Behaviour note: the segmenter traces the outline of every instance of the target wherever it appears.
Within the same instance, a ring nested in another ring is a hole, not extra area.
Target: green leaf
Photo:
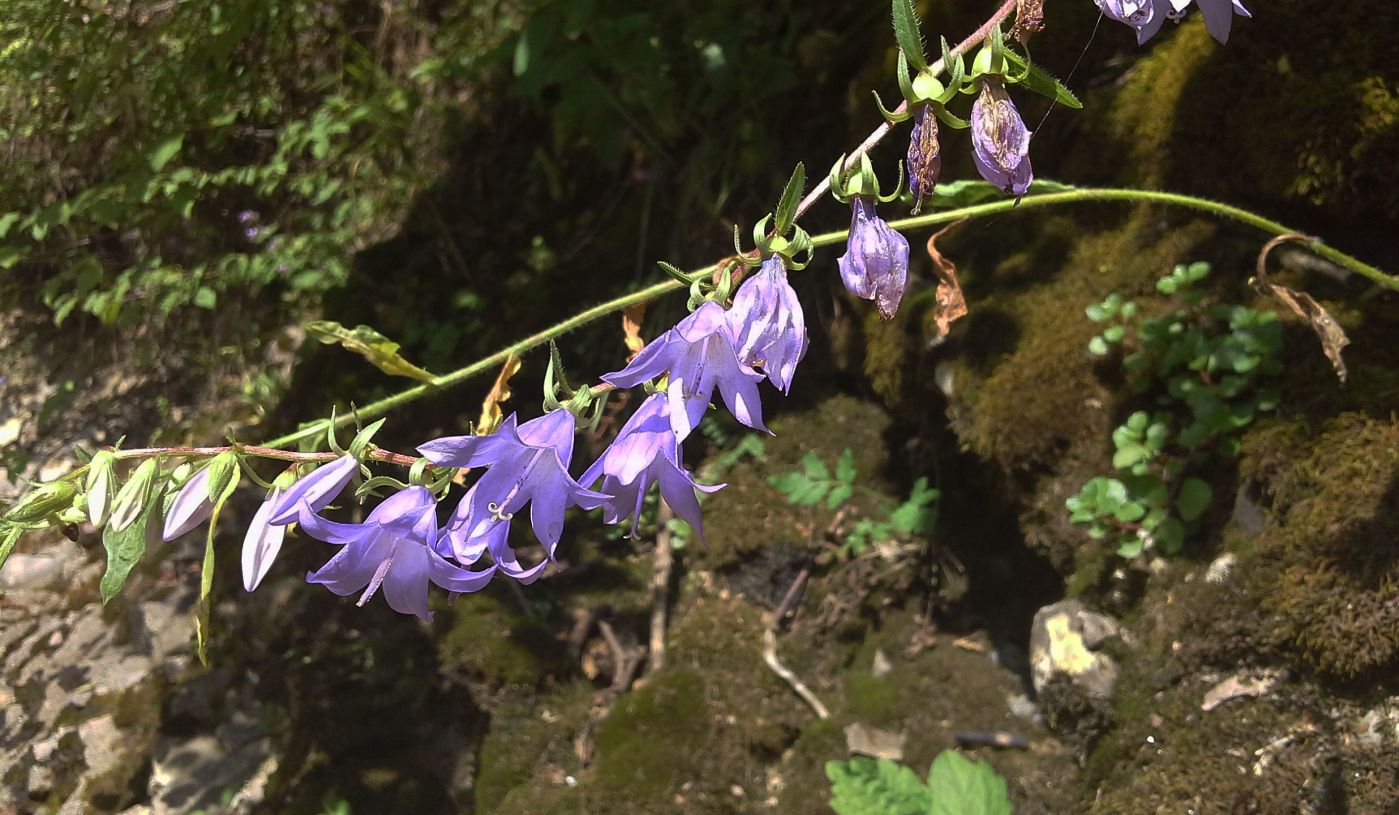
[[[1125,327],[1120,325],[1114,325],[1105,329],[1102,336],[1107,342],[1112,343],[1120,342],[1125,337]]]
[[[1057,79],[1036,65],[1030,65],[1028,76],[1021,84],[1028,89],[1067,107],[1074,109],[1082,109],[1083,105],[1073,93]],[[1008,48],[1002,52],[1011,69],[1010,74],[1017,75],[1024,73],[1026,66],[1025,59]]]
[[[182,146],[184,134],[177,134],[158,143],[148,155],[148,162],[152,171],[160,172],[168,162],[178,154]]]
[[[224,505],[236,490],[241,479],[241,472],[236,459],[231,453],[220,454],[210,466],[209,488],[214,505],[209,523],[204,554],[201,566],[200,587],[196,618],[197,651],[201,664],[208,665],[206,650],[211,620],[211,607],[210,598],[215,570],[215,552],[214,545],[219,516]],[[231,456],[232,469],[226,476],[222,469],[215,470],[224,456]]]
[[[211,310],[215,308],[217,304],[217,295],[215,291],[207,286],[201,286],[197,291],[193,299],[194,305],[200,308]]]
[[[877,760],[862,756],[854,756],[848,762],[832,761],[826,763],[826,773],[832,784],[831,808],[839,815],[928,815],[932,802],[928,788],[911,769],[886,759]]]
[[[1183,544],[1185,531],[1181,522],[1175,518],[1166,518],[1151,535],[1160,549],[1166,554],[1173,554],[1179,551]]]
[[[398,353],[399,345],[367,325],[358,325],[352,330],[334,321],[312,321],[305,326],[308,333],[324,344],[331,345],[338,344],[365,357],[369,362],[387,374],[406,377],[423,382],[430,382],[436,378],[432,373],[411,363]]]
[[[128,525],[120,529],[110,522],[103,532],[103,544],[107,554],[107,566],[99,585],[102,601],[105,605],[121,591],[131,571],[143,555],[151,538],[158,538],[161,532],[162,488],[150,491],[138,516]]]
[[[1001,189],[983,180],[965,179],[936,185],[930,200],[932,204],[940,208],[961,208],[991,201],[1003,200],[1006,196]],[[1047,194],[1074,190],[1074,186],[1047,179],[1035,178],[1027,190],[1028,195]]]
[[[851,484],[858,474],[853,461],[853,451],[849,448],[845,448],[837,461],[835,475],[836,479],[846,484]]]
[[[929,771],[928,787],[932,798],[932,805],[927,811],[929,815],[1010,815],[1012,811],[1004,780],[987,762],[971,760],[953,750],[945,750],[936,757]]]
[[[1209,484],[1198,478],[1191,477],[1183,480],[1177,499],[1177,506],[1181,519],[1187,522],[1191,522],[1199,518],[1208,507],[1212,499],[1212,490]]]
[[[775,233],[780,236],[785,234],[795,222],[798,206],[800,202],[805,182],[804,163],[798,162],[785,188],[775,211],[774,220]]]
[[[1159,292],[1166,294],[1174,294],[1178,291],[1179,283],[1175,278],[1169,277],[1164,277],[1157,280],[1156,287]]]
[[[1102,336],[1095,336],[1089,341],[1088,348],[1089,352],[1096,356],[1105,356],[1110,352],[1110,348]]]
[[[818,454],[813,451],[808,451],[801,462],[804,471],[807,477],[813,480],[829,480],[830,475],[825,465]]]
[[[848,483],[837,483],[827,495],[825,500],[827,508],[834,510],[849,500],[853,493],[853,486]]]
[[[1140,538],[1134,537],[1122,539],[1117,546],[1116,553],[1121,557],[1128,559],[1134,558],[1140,555],[1144,548],[1144,543]]]
[[[0,541],[0,568],[2,568],[15,547],[24,530],[20,527],[15,526],[11,526],[4,529],[4,536]]]
[[[929,66],[924,51],[919,20],[912,0],[892,0],[892,9],[893,25],[897,44],[912,67],[921,70],[927,70]]]
[[[1150,458],[1151,452],[1142,444],[1135,442],[1130,442],[1117,449],[1112,460],[1113,467],[1119,469],[1127,469],[1138,463]]]

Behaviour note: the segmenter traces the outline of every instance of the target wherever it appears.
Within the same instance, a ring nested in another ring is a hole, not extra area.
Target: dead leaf
[[[1344,331],[1326,309],[1308,294],[1268,281],[1266,274],[1266,260],[1271,251],[1282,243],[1291,241],[1307,243],[1314,240],[1306,236],[1293,234],[1279,236],[1269,241],[1261,251],[1257,262],[1256,275],[1249,282],[1259,293],[1279,301],[1295,314],[1308,322],[1318,337],[1323,351],[1331,363],[1341,383],[1346,382],[1348,372],[1342,357],[1342,350],[1350,342]]]
[[[305,331],[322,343],[329,345],[337,344],[363,356],[376,367],[390,375],[407,377],[423,382],[431,382],[436,378],[432,373],[409,362],[397,352],[401,346],[368,325],[359,325],[350,330],[335,321],[313,321],[305,325]]]
[[[959,220],[952,223],[930,236],[926,248],[939,281],[936,291],[936,299],[937,307],[935,317],[940,337],[948,334],[951,323],[967,314],[967,305],[957,277],[955,265],[937,250],[936,241],[948,231],[963,222]]]
[[[627,307],[622,311],[622,325],[624,333],[624,341],[629,353],[627,359],[628,363],[643,349],[646,343],[640,334],[648,304],[644,301]]]
[[[497,428],[503,416],[500,405],[511,397],[509,381],[521,369],[521,359],[511,354],[502,367],[490,391],[483,401],[482,410],[475,429],[476,435],[489,435]]]
[[[1210,712],[1226,702],[1236,698],[1261,696],[1271,691],[1280,681],[1284,681],[1288,677],[1284,671],[1267,670],[1252,675],[1238,674],[1229,677],[1216,685],[1205,694],[1201,706],[1202,711]]]

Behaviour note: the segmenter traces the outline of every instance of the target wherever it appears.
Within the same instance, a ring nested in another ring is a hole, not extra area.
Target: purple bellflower
[[[449,591],[461,593],[479,590],[489,582],[496,570],[469,571],[450,564],[434,550],[438,535],[435,501],[431,493],[423,486],[411,486],[379,503],[362,524],[348,524],[329,521],[310,511],[306,503],[302,502],[299,523],[310,536],[344,547],[318,570],[307,575],[308,582],[321,584],[342,597],[362,591],[358,604],[363,605],[381,588],[390,607],[399,612],[430,620],[432,615],[428,608],[428,583],[432,582]]]
[[[974,162],[983,178],[1006,193],[1021,196],[1027,191],[1033,179],[1029,150],[1031,134],[999,79],[985,78],[981,82],[981,92],[973,106],[971,122]]]
[[[807,351],[808,341],[803,312],[795,292],[788,281],[785,265],[780,255],[775,254],[762,264],[760,270],[741,285],[727,315],[737,346],[739,360],[750,367],[761,368],[773,385],[785,393],[789,391],[795,369]]]
[[[583,475],[581,482],[590,486],[602,477],[601,489],[614,496],[603,504],[605,522],[615,524],[632,517],[631,536],[635,536],[644,497],[653,483],[658,484],[661,496],[679,518],[687,522],[703,540],[701,513],[695,490],[712,493],[726,485],[699,485],[682,466],[679,445],[670,423],[670,405],[665,395],[658,392],[647,398],[621,429],[616,438],[603,454]]]
[[[575,416],[565,408],[559,408],[518,426],[515,413],[506,418],[495,432],[487,436],[469,435],[436,439],[420,446],[418,450],[437,466],[488,468],[461,503],[451,525],[453,554],[460,563],[471,563],[478,556],[483,542],[472,538],[493,535],[501,536],[494,547],[486,546],[499,565],[505,549],[506,523],[529,502],[531,526],[551,561],[563,529],[565,511],[570,504],[593,510],[610,496],[585,489],[567,473],[574,442]]]
[[[886,320],[891,319],[896,312],[907,285],[909,248],[907,240],[877,215],[874,200],[867,196],[857,196],[851,199],[852,217],[846,253],[837,260],[842,280],[849,291],[857,297],[874,300],[882,318]]]
[[[1139,44],[1144,43],[1156,34],[1167,19],[1178,20],[1183,16],[1191,0],[1094,0],[1105,16],[1133,27],[1137,32]],[[1240,0],[1195,0],[1201,11],[1207,31],[1220,43],[1226,43],[1236,14],[1246,17],[1252,17]]]
[[[1231,30],[1233,18],[1236,14],[1251,19],[1251,14],[1239,0],[1195,0],[1204,19],[1205,27],[1212,37],[1222,44],[1226,44]],[[1183,10],[1186,0],[1171,0],[1179,12]]]
[[[745,426],[765,431],[757,386],[763,377],[740,359],[737,338],[723,308],[709,300],[672,328],[652,341],[622,370],[604,375],[603,380],[617,387],[631,388],[668,372],[667,395],[670,401],[670,422],[677,440],[683,440],[701,420],[716,387],[730,411]]]
[[[169,542],[187,533],[210,518],[214,509],[214,503],[209,494],[209,479],[213,467],[206,466],[190,478],[184,485],[171,504],[165,518],[162,537],[164,541]]]
[[[283,525],[298,521],[298,514],[303,511],[315,513],[325,509],[341,492],[359,470],[359,463],[354,456],[346,454],[329,463],[318,468],[294,483],[283,492],[277,505],[270,510],[270,523]]]
[[[263,580],[280,551],[286,531],[286,525],[271,524],[271,513],[281,500],[281,489],[275,486],[259,507],[246,532],[241,555],[241,563],[245,591],[254,591]]]
[[[531,584],[541,575],[553,558],[553,547],[547,548],[548,556],[530,568],[521,565],[513,549],[509,546],[510,518],[502,518],[489,508],[491,503],[478,498],[477,483],[467,493],[459,503],[436,546],[438,552],[466,567],[474,566],[487,553],[499,572],[524,584]]]
[[[938,121],[930,104],[922,104],[913,119],[906,164],[908,175],[908,188],[914,199],[913,214],[918,213],[924,200],[932,196],[940,175],[942,162],[938,137]]]

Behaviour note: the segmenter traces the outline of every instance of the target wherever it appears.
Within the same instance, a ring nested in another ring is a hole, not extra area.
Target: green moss
[[[595,689],[588,683],[580,681],[554,688],[547,697],[521,696],[499,700],[480,750],[480,763],[474,785],[477,809],[482,812],[511,811],[565,811],[534,809],[513,810],[502,803],[518,796],[530,796],[552,790],[552,785],[541,776],[541,769],[547,764],[554,764],[575,773],[582,772],[570,741],[572,734],[581,730],[586,723]]]
[[[537,685],[548,677],[563,674],[570,668],[551,628],[540,621],[526,616],[489,592],[463,595],[447,609],[437,612],[438,648],[442,669],[447,674],[461,675],[493,685]]]

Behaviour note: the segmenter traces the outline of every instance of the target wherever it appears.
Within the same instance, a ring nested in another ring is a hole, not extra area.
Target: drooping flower
[[[278,504],[270,511],[270,522],[274,524],[289,524],[298,520],[298,514],[304,506],[311,513],[319,512],[329,506],[352,479],[359,468],[358,460],[353,456],[346,454],[329,463],[318,468],[294,483],[283,492]]]
[[[1222,44],[1227,43],[1232,26],[1232,20],[1236,14],[1251,19],[1251,13],[1245,8],[1240,0],[1195,0],[1204,19],[1205,27],[1212,37]],[[1185,0],[1172,0],[1180,3],[1180,8],[1183,9]]]
[[[940,175],[942,162],[938,137],[938,121],[929,104],[922,104],[914,116],[907,156],[908,188],[914,199],[913,214],[919,214],[923,201],[932,196]]]
[[[974,162],[983,178],[1003,191],[1018,196],[1023,195],[1028,189],[1033,179],[1029,150],[1031,134],[999,79],[982,78],[980,94],[973,106],[971,122]]]
[[[209,479],[212,468],[206,466],[190,478],[183,486],[170,505],[165,517],[162,538],[167,542],[178,538],[206,521],[213,513],[214,503],[209,494]]]
[[[865,195],[851,198],[852,218],[846,253],[837,260],[843,283],[851,293],[860,298],[874,300],[882,318],[888,320],[894,316],[906,288],[908,271],[909,245],[906,239],[877,215],[874,201]]]
[[[1144,43],[1156,34],[1167,19],[1180,20],[1192,0],[1094,0],[1105,16],[1128,25],[1136,29],[1139,44]],[[1246,9],[1240,0],[1196,0],[1204,20],[1207,31],[1220,43],[1226,43],[1231,29],[1233,16],[1251,17],[1251,13]]]
[[[345,596],[362,591],[358,604],[363,605],[381,588],[390,607],[399,612],[431,620],[427,599],[429,582],[456,593],[476,591],[484,587],[494,575],[495,567],[473,572],[450,564],[434,550],[438,535],[435,501],[431,493],[423,486],[410,486],[380,503],[361,524],[331,522],[310,511],[306,503],[302,502],[299,523],[311,537],[344,547],[318,570],[307,574],[308,582],[324,585],[334,593]]]
[[[652,484],[658,484],[661,496],[679,518],[685,521],[703,538],[700,509],[695,490],[712,493],[726,485],[703,485],[696,483],[681,462],[679,444],[670,423],[670,405],[664,394],[656,393],[647,398],[621,429],[616,438],[602,455],[583,475],[581,483],[591,486],[601,477],[601,489],[613,496],[603,506],[605,523],[615,524],[632,517],[631,535],[635,535],[643,501]]]
[[[739,359],[736,337],[723,308],[709,300],[672,328],[652,341],[622,370],[604,375],[603,380],[617,387],[629,388],[668,373],[667,395],[670,401],[670,422],[678,440],[683,440],[700,421],[717,387],[729,411],[745,426],[764,431],[757,385],[763,376]]]
[[[808,339],[801,305],[787,278],[786,268],[780,255],[775,254],[762,264],[760,270],[741,285],[727,314],[730,326],[737,342],[738,358],[742,363],[754,368],[761,368],[772,384],[784,392],[788,393],[795,370],[808,348]]]
[[[241,564],[245,591],[252,592],[260,585],[280,551],[287,526],[270,523],[272,511],[281,500],[281,489],[275,486],[259,507],[245,534],[241,555]]]
[[[530,568],[521,565],[516,554],[509,544],[511,520],[490,508],[490,502],[477,499],[479,482],[467,492],[458,505],[434,548],[443,556],[450,558],[465,567],[473,566],[488,554],[499,572],[524,584],[532,583],[539,577],[552,559],[553,548],[546,549],[549,555]]]
[[[437,466],[489,468],[464,499],[465,510],[460,513],[463,525],[469,519],[467,546],[471,535],[496,530],[480,526],[485,520],[508,521],[529,502],[531,527],[551,560],[563,529],[565,511],[570,504],[592,510],[609,497],[584,488],[567,473],[574,442],[575,416],[564,407],[517,426],[515,413],[506,418],[495,432],[488,436],[470,435],[433,439],[417,449]]]

